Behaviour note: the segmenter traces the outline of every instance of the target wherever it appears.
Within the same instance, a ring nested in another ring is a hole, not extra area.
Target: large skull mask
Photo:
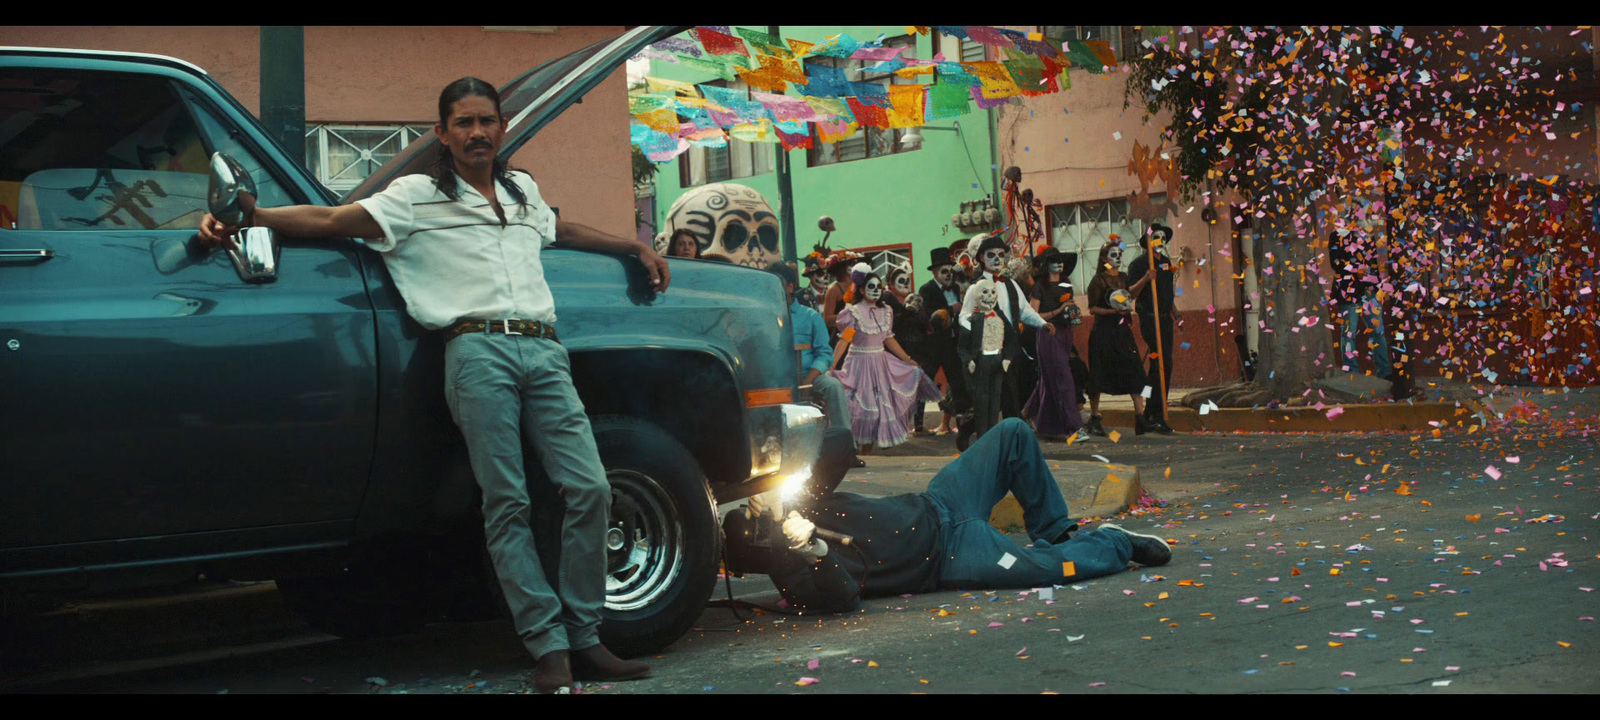
[[[697,235],[702,257],[721,256],[738,265],[764,269],[781,258],[779,220],[766,200],[750,187],[730,183],[715,183],[702,186],[680,196],[672,205],[655,240],[656,251],[665,254],[667,240],[672,232],[680,228],[687,228]]]

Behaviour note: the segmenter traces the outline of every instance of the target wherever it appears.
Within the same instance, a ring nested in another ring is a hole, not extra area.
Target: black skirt
[[[1131,315],[1096,315],[1088,341],[1090,378],[1088,385],[1088,393],[1110,395],[1140,395],[1148,383],[1131,325]]]

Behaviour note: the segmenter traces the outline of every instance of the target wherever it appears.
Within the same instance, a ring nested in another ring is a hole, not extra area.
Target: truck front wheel
[[[657,652],[685,634],[702,612],[715,586],[721,541],[715,503],[698,462],[679,442],[654,425],[636,419],[610,416],[593,420],[594,437],[611,486],[613,499],[606,541],[608,555],[605,604],[600,632],[602,642],[622,657]]]

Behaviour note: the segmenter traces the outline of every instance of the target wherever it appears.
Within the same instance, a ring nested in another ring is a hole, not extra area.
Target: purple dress
[[[918,365],[900,360],[884,348],[884,340],[893,337],[893,312],[889,307],[860,302],[844,308],[836,318],[841,334],[850,328],[856,331],[840,368],[829,371],[848,392],[852,434],[857,443],[888,447],[904,442],[910,434],[909,422],[916,403],[925,400],[938,400],[942,394]]]

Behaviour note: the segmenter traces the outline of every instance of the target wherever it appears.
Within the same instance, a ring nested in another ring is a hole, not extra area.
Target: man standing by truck
[[[398,178],[381,193],[349,205],[255,208],[253,198],[243,197],[246,224],[267,227],[289,237],[356,237],[381,254],[413,318],[426,329],[442,331],[445,338],[445,397],[465,438],[473,471],[483,493],[483,512],[489,552],[521,640],[538,662],[533,684],[541,692],[568,692],[574,680],[608,681],[648,677],[648,664],[618,659],[599,642],[598,630],[605,593],[607,516],[611,493],[586,414],[573,386],[567,352],[557,341],[553,299],[543,273],[540,250],[551,245],[638,255],[655,290],[665,292],[671,279],[666,261],[649,246],[556,218],[527,172],[509,170],[497,154],[507,129],[496,90],[481,79],[463,78],[445,87],[439,98],[439,159],[428,173]],[[551,587],[537,557],[528,518],[530,504],[522,452],[523,437],[538,450],[544,469],[565,502],[557,589]],[[202,222],[201,239],[215,246],[235,231],[208,214]]]

